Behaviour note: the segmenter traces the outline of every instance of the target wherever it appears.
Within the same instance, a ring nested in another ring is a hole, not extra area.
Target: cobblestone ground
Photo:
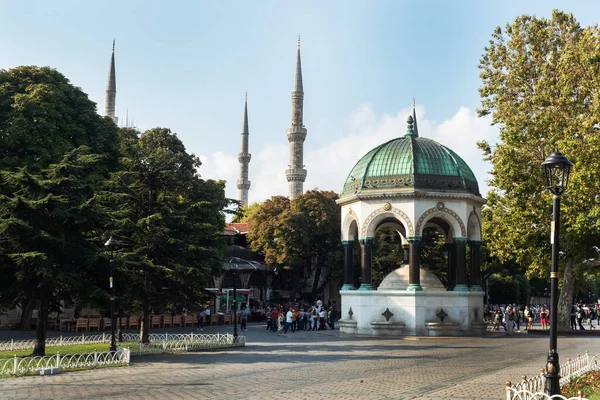
[[[264,326],[251,326],[246,334],[248,343],[246,348],[228,351],[192,353],[138,357],[127,367],[65,373],[55,376],[0,379],[0,399],[303,399],[503,399],[505,380],[518,381],[522,375],[535,375],[544,364],[549,337],[531,337],[524,334],[509,336],[489,331],[484,338],[395,338],[391,339],[340,337],[338,332],[298,332],[280,336],[264,331]],[[559,352],[562,360],[582,352],[600,353],[600,339],[586,337],[560,337]],[[223,331],[223,327],[211,327],[203,333]]]

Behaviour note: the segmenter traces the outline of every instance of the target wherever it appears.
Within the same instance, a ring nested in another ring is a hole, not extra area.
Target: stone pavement
[[[381,338],[340,336],[338,331],[288,333],[282,336],[265,331],[264,325],[251,325],[246,333],[248,347],[228,351],[192,353],[135,357],[130,367],[114,368],[66,373],[55,376],[0,379],[0,399],[258,399],[284,398],[291,399],[503,399],[505,380],[518,381],[523,374],[535,375],[544,364],[548,343],[548,337],[532,337],[525,334],[509,336],[502,333],[488,332],[484,337],[464,338]],[[600,340],[583,337],[559,337],[559,352],[562,361],[588,350],[592,353],[600,353]],[[206,328],[203,333],[224,332],[223,326]]]

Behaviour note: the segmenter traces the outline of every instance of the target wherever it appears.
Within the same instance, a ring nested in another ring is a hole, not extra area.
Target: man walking
[[[287,311],[286,315],[285,326],[284,330],[284,334],[287,333],[288,329],[292,328],[292,332],[294,332],[292,324],[293,321],[292,316],[293,313],[291,308]]]
[[[197,314],[197,330],[199,331],[203,331],[203,321],[205,313],[204,309],[201,309]]]

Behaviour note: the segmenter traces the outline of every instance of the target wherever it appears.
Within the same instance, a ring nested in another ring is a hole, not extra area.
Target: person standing
[[[542,306],[539,313],[540,317],[540,321],[541,325],[544,330],[548,328],[547,324],[548,320],[549,314],[548,310],[543,306],[543,308]]]
[[[248,311],[246,307],[245,308],[244,306],[240,312],[241,321],[241,325],[240,327],[242,331],[247,331],[247,323]]]
[[[571,330],[576,330],[577,326],[576,319],[576,308],[574,304],[571,308],[570,317],[570,324]]]
[[[197,314],[197,330],[199,331],[203,331],[203,321],[205,313],[204,309],[201,309]]]
[[[277,307],[274,307],[271,313],[272,323],[272,330],[273,332],[277,332],[278,331],[279,317],[279,313]]]
[[[208,305],[208,306],[204,308],[204,312],[205,320],[206,324],[210,326],[211,324],[211,312],[210,305]]]
[[[292,324],[293,322],[293,313],[291,308],[287,310],[285,322],[284,334],[287,333],[290,328],[292,329],[292,332],[294,332]]]
[[[511,336],[513,333],[514,325],[514,313],[511,307],[512,306],[507,306],[505,310],[505,324],[506,330]]]
[[[582,324],[582,322],[584,318],[584,310],[582,309],[583,308],[578,306],[576,310],[576,317],[578,325],[580,330],[585,330],[585,329]]]

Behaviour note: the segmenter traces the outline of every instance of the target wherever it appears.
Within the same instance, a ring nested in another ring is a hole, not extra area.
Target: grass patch
[[[562,395],[568,398],[578,396],[578,392],[582,391],[582,396],[591,400],[600,400],[600,371],[593,371],[574,379],[569,383],[561,388]]]
[[[89,343],[87,344],[75,344],[63,346],[52,346],[46,347],[46,356],[56,355],[58,352],[62,355],[71,354],[78,354],[98,352],[108,352],[110,349],[110,343]],[[0,362],[4,361],[17,355],[17,357],[26,357],[31,356],[33,349],[22,349],[24,350],[0,351]],[[138,342],[123,342],[116,344],[119,346],[133,348],[137,347]]]

